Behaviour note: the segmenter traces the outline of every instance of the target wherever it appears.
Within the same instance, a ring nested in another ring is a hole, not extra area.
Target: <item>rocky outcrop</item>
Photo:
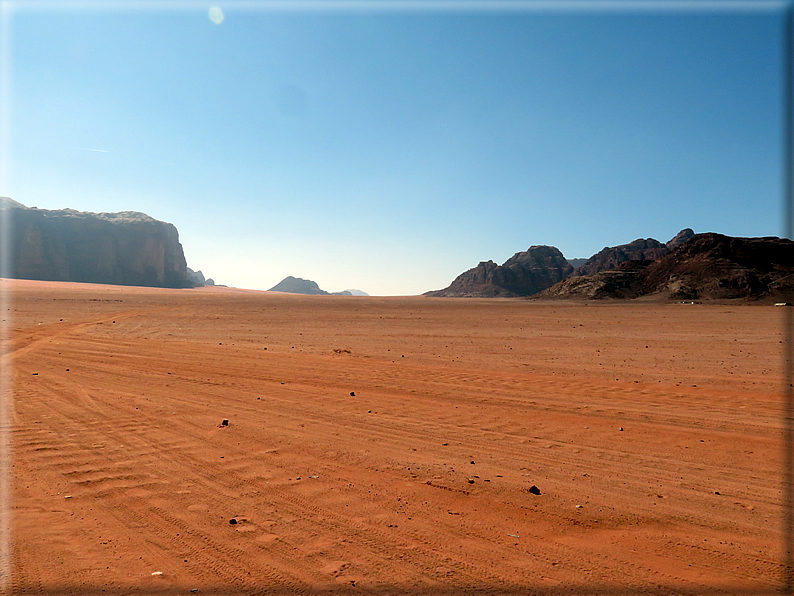
[[[54,210],[30,208],[4,197],[0,205],[7,220],[10,237],[7,275],[12,278],[163,287],[189,287],[185,257],[174,226],[138,212],[102,213],[80,212],[72,209]]]
[[[189,281],[195,286],[215,286],[216,284],[212,278],[206,278],[201,270],[195,271],[188,267],[187,270],[187,277]]]
[[[791,299],[794,294],[794,241],[774,237],[754,238],[737,238],[714,233],[696,234],[658,261],[638,261],[624,262],[617,270],[607,270],[591,275],[573,277],[558,284],[539,294],[536,298],[573,298],[577,299],[630,298],[653,296],[675,300],[714,299]]]
[[[289,276],[268,290],[269,291],[313,295],[330,295],[325,291],[320,289],[317,283],[313,281],[300,278],[296,278],[292,276]]]
[[[557,248],[548,246],[532,246],[526,251],[517,253],[503,264],[498,265],[492,261],[482,262],[476,267],[465,272],[456,278],[448,288],[425,293],[426,296],[439,297],[504,297],[531,296],[549,287],[567,277],[573,272],[573,268]]]
[[[205,285],[206,279],[203,274],[201,270],[195,271],[188,267],[186,270],[188,280],[196,286],[200,286]]]
[[[671,251],[683,244],[693,237],[695,234],[693,230],[689,228],[685,228],[679,232],[676,236],[666,243],[665,246]]]

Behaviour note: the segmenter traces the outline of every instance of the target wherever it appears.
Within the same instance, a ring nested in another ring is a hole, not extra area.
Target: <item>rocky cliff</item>
[[[526,251],[517,253],[503,264],[498,265],[492,261],[482,262],[476,267],[465,272],[456,278],[448,288],[425,293],[426,296],[439,297],[504,297],[529,296],[538,293],[570,275],[574,269],[557,248],[548,246],[532,246]]]
[[[12,278],[163,287],[187,287],[191,285],[187,277],[185,257],[174,226],[138,212],[102,213],[79,212],[71,209],[53,210],[30,208],[4,197],[0,203],[10,236],[7,275]]]

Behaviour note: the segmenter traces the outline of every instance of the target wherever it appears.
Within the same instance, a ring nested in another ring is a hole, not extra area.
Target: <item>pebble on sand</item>
[[[536,485],[534,485],[529,488],[529,492],[534,495],[540,495],[541,493],[539,489]]]

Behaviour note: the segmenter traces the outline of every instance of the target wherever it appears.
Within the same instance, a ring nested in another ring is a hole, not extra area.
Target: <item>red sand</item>
[[[13,571],[10,594],[254,594],[360,593],[365,594],[635,594],[772,594],[781,583],[782,311],[769,306],[632,303],[547,303],[507,300],[303,296],[221,289],[174,290],[0,280],[13,300],[5,359],[15,397],[11,434],[13,443]]]

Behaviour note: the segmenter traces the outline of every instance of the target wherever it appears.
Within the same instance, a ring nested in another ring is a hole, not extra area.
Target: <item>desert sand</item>
[[[179,290],[1,280],[6,295],[4,365],[15,398],[9,429],[13,448],[11,511],[13,524],[11,594],[232,594],[773,594],[781,584],[782,310],[771,306],[734,304],[564,303],[511,300],[304,296],[214,288]]]

